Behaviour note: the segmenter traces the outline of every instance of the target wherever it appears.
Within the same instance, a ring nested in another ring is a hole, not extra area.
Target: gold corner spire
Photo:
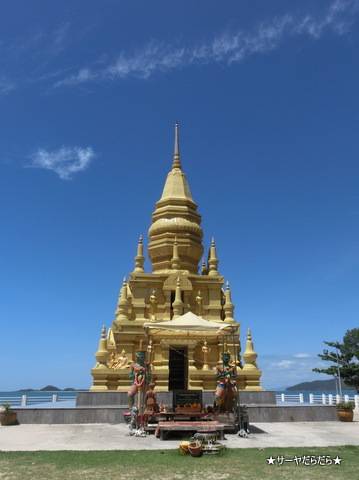
[[[226,283],[226,289],[224,293],[225,301],[224,307],[223,307],[225,315],[225,322],[228,323],[234,323],[235,321],[233,317],[234,313],[234,306],[232,302],[230,287],[228,280]]]
[[[107,367],[107,362],[109,359],[109,352],[107,346],[106,331],[106,327],[104,324],[101,331],[101,338],[99,342],[99,346],[97,351],[94,355],[98,363],[98,364],[97,368],[106,369]],[[92,388],[96,390],[96,386]],[[98,389],[101,390],[101,388]]]
[[[179,150],[179,140],[178,123],[176,123],[175,126],[175,130],[174,149],[174,158],[173,162],[172,169],[181,169],[180,157]]]
[[[134,257],[135,263],[135,267],[134,272],[138,273],[144,273],[144,266],[145,258],[143,254],[143,239],[141,234],[139,240],[139,241],[137,249],[137,254],[135,258]]]
[[[213,237],[212,236],[212,241],[209,254],[209,258],[208,262],[209,270],[208,275],[211,276],[215,276],[219,275],[218,270],[217,271],[219,261],[218,260],[216,250],[215,241]]]

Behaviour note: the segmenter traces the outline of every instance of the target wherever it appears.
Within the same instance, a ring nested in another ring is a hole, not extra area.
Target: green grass
[[[204,455],[198,458],[180,454],[179,450],[133,451],[98,451],[84,452],[70,451],[48,452],[0,452],[0,480],[52,480],[56,479],[73,480],[140,480],[163,480],[262,480],[266,479],[287,480],[345,480],[357,478],[359,446],[341,446],[339,447],[292,448],[240,449],[227,449],[222,455]],[[276,458],[291,459],[306,456],[328,456],[332,459],[338,455],[342,460],[341,465],[297,465],[293,462],[284,462],[280,466]],[[272,455],[276,460],[274,465],[269,465],[266,459]]]

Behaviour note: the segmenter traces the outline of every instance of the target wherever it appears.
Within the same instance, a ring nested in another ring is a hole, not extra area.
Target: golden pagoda
[[[224,352],[231,357],[231,365],[235,367],[238,390],[261,391],[260,383],[262,371],[258,369],[250,330],[248,332],[245,352],[241,356],[240,325],[234,318],[234,310],[229,283],[224,288],[224,277],[219,274],[217,253],[214,238],[209,249],[207,260],[201,260],[203,256],[201,217],[194,202],[180,160],[178,127],[176,123],[175,130],[174,157],[171,170],[168,174],[161,197],[156,204],[148,234],[149,238],[148,255],[152,265],[152,273],[146,273],[144,267],[145,260],[142,235],[139,240],[133,272],[123,282],[112,327],[107,330],[103,327],[98,350],[95,355],[97,362],[91,373],[94,381],[90,391],[128,391],[130,383],[129,376],[130,365],[138,361],[138,352],[142,352],[142,356],[158,391],[185,390],[215,391],[217,381],[212,369],[221,362]]]

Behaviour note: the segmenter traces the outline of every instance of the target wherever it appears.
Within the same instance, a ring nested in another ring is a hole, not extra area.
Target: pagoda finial
[[[174,169],[179,169],[181,170],[180,156],[179,151],[179,140],[178,123],[176,123],[175,126],[175,131],[174,150],[174,158],[172,167],[172,171]]]

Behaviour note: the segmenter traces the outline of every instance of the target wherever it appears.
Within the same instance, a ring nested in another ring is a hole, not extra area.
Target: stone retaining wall
[[[116,407],[89,407],[63,408],[30,408],[16,409],[18,413],[18,422],[21,424],[61,424],[92,423],[106,423],[111,424],[124,423],[124,413],[128,412],[128,406],[120,406]],[[309,422],[332,421],[339,421],[336,406],[330,406],[315,405],[298,406],[252,405],[247,405],[250,424],[258,422],[266,423],[277,422]]]

